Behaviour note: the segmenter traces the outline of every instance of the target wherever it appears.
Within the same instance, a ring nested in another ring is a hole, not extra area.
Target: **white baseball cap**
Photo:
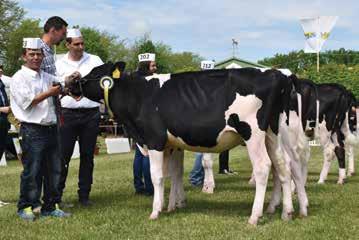
[[[67,33],[66,37],[69,38],[77,38],[82,37],[81,31],[79,29],[75,28],[70,28],[72,29],[67,29]]]
[[[36,49],[41,49],[41,42],[40,38],[23,38],[23,48]]]

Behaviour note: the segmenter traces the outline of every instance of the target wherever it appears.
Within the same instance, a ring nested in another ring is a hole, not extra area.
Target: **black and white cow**
[[[171,164],[168,160],[173,149],[181,149],[199,152],[221,152],[237,145],[243,140],[246,144],[256,180],[256,192],[251,216],[249,220],[249,224],[255,224],[262,215],[265,194],[269,171],[272,163],[278,174],[283,190],[283,208],[282,219],[289,219],[293,210],[290,186],[290,169],[288,157],[284,157],[280,145],[284,143],[278,137],[281,131],[279,127],[280,122],[285,121],[289,111],[289,100],[293,85],[290,79],[276,70],[269,70],[264,72],[254,69],[241,69],[219,70],[158,75],[143,77],[133,74],[123,73],[124,63],[120,62],[114,64],[108,63],[94,69],[79,81],[80,85],[73,84],[72,91],[75,95],[81,87],[83,95],[95,101],[105,98],[101,85],[109,86],[113,80],[113,86],[109,93],[109,105],[118,121],[124,124],[129,134],[142,146],[148,149],[151,166],[151,175],[154,187],[153,210],[149,219],[156,219],[162,210],[164,203],[164,177],[165,165],[174,168],[178,174],[177,179],[180,183],[176,186],[171,186],[169,209],[173,209],[175,204],[184,200],[182,179],[183,169],[183,163]],[[176,159],[183,158],[183,153],[178,153]]]

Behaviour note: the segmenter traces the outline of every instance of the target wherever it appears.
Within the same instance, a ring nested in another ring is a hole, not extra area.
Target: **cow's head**
[[[90,73],[78,80],[74,81],[69,84],[69,91],[72,95],[77,96],[84,96],[94,101],[99,101],[104,98],[104,88],[108,87],[110,90],[123,76],[126,63],[122,62],[117,62],[115,63],[109,62],[94,68]]]

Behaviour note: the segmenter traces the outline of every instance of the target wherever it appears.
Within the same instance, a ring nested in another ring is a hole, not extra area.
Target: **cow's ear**
[[[117,79],[119,79],[121,75],[121,74],[124,70],[125,68],[125,64],[126,66],[125,62],[116,62],[113,67],[112,72],[112,78]]]
[[[126,64],[125,62],[121,61],[117,62],[114,64],[115,69],[116,68],[117,68],[122,72],[125,70]]]

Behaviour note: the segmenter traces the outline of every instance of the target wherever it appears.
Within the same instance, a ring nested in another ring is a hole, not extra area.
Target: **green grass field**
[[[203,194],[200,189],[192,187],[188,182],[188,174],[192,167],[194,160],[194,154],[186,151],[184,180],[187,200],[187,207],[172,213],[163,212],[158,221],[147,220],[152,208],[152,198],[134,195],[132,169],[133,153],[128,154],[106,155],[101,148],[101,154],[95,157],[94,183],[91,197],[96,204],[89,208],[82,208],[77,205],[77,184],[78,160],[73,160],[64,197],[64,201],[76,203],[75,208],[66,209],[74,214],[66,219],[43,218],[33,222],[25,222],[16,216],[16,204],[19,193],[19,178],[22,168],[19,162],[12,161],[8,162],[8,166],[0,168],[0,200],[10,202],[10,205],[0,208],[0,239],[143,239],[272,239],[359,239],[359,176],[354,176],[343,186],[336,185],[338,164],[334,162],[326,185],[316,185],[322,162],[322,156],[320,148],[312,148],[312,156],[309,166],[309,171],[307,191],[310,203],[309,216],[304,219],[298,218],[298,200],[294,196],[296,212],[292,221],[285,222],[280,219],[280,208],[274,216],[265,214],[256,227],[248,226],[247,221],[250,215],[255,189],[247,184],[251,171],[250,163],[245,148],[238,147],[230,152],[230,167],[240,174],[231,176],[215,174],[216,187],[214,195]],[[272,184],[270,179],[266,197],[265,207],[268,205]],[[169,181],[166,181],[166,203],[168,202],[169,186]],[[215,173],[218,171],[218,159],[216,155],[214,166]]]

